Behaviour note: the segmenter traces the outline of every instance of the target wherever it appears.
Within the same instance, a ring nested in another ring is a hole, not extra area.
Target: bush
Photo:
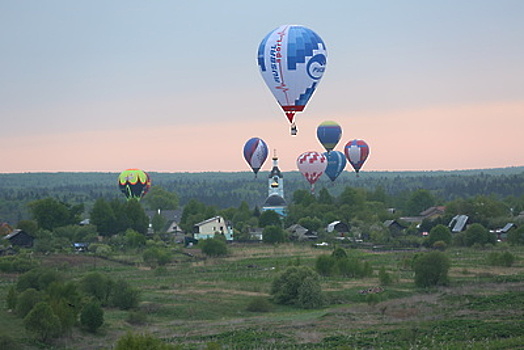
[[[39,340],[45,342],[52,338],[57,338],[61,333],[60,320],[53,312],[48,303],[40,302],[34,306],[34,307],[27,315],[24,319],[24,325],[27,330],[36,334]]]
[[[315,268],[318,273],[323,276],[329,276],[333,273],[334,267],[336,260],[331,256],[325,255],[321,255],[317,257],[315,264]]]
[[[382,266],[379,271],[378,275],[380,283],[383,286],[388,286],[392,284],[392,279],[391,275],[387,272],[386,271],[384,266]]]
[[[86,328],[89,332],[94,333],[101,327],[104,322],[104,312],[100,305],[97,301],[91,301],[84,306],[80,314],[80,322],[82,326]]]
[[[128,316],[126,320],[129,324],[136,325],[145,325],[147,322],[147,315],[145,312],[141,311],[136,311],[134,312],[129,312]]]
[[[212,238],[210,239],[202,240],[198,243],[201,247],[202,253],[208,256],[212,257],[216,257],[225,256],[228,254],[228,250],[227,245],[225,241],[218,238]]]
[[[322,294],[319,275],[310,268],[301,266],[289,267],[273,280],[270,293],[276,303],[283,304],[294,305],[303,308],[313,308],[320,307],[324,304],[324,299]]]
[[[14,286],[11,286],[8,291],[7,295],[6,296],[6,302],[7,308],[11,310],[15,310],[16,309],[17,299],[17,294],[15,289]]]
[[[271,302],[265,297],[254,297],[248,304],[246,308],[247,311],[252,312],[269,312],[273,310],[273,306]]]
[[[103,274],[97,272],[93,272],[84,276],[80,281],[80,289],[85,295],[93,297],[103,305],[106,305],[108,301],[111,294],[112,289],[114,282],[107,276]]]
[[[469,247],[474,246],[483,246],[488,243],[495,244],[496,242],[496,236],[488,231],[483,225],[476,223],[469,226],[465,232],[464,239],[465,245]]]
[[[155,269],[157,266],[163,266],[171,262],[172,258],[171,254],[168,249],[157,247],[150,247],[144,251],[143,255],[143,259],[146,264],[147,265]]]
[[[418,256],[415,261],[414,259],[415,286],[424,288],[439,285],[446,285],[448,282],[448,273],[450,266],[450,262],[447,256],[443,253],[439,251],[435,251]]]
[[[433,247],[436,242],[441,241],[442,241],[449,245],[452,241],[452,236],[450,231],[448,227],[444,225],[440,224],[439,224],[435,226],[430,230],[429,235],[426,242],[426,246],[431,247]]]
[[[512,266],[515,260],[515,256],[509,252],[505,251],[507,252],[493,252],[488,255],[487,260],[488,264],[492,266],[501,266],[508,267]]]
[[[28,288],[19,295],[16,302],[16,312],[19,317],[24,318],[33,308],[36,305],[44,300],[44,295],[40,292],[33,288]]]
[[[140,293],[139,291],[131,287],[125,280],[119,280],[115,283],[111,297],[111,305],[115,306],[122,310],[127,310],[135,308],[138,306]]]

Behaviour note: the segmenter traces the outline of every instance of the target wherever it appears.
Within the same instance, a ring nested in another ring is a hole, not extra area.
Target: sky
[[[316,127],[325,120],[337,121],[344,131],[337,150],[353,139],[364,139],[370,146],[370,155],[362,171],[451,170],[524,166],[524,0],[422,0],[244,1],[99,0],[81,1],[59,0],[0,0],[0,172],[118,172],[131,167],[153,172],[251,171],[242,154],[243,144],[252,137],[261,137],[278,157],[281,171],[297,171],[296,158],[305,151],[324,151],[316,137]],[[327,69],[318,88],[303,113],[297,114],[298,136],[290,136],[288,121],[263,81],[256,63],[258,45],[265,35],[282,24],[302,24],[314,30],[325,42],[328,53]],[[261,171],[270,171],[272,161],[268,158]]]

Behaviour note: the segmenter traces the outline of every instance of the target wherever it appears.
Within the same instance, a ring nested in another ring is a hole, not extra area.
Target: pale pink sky
[[[76,132],[39,135],[29,137],[5,136],[0,139],[0,148],[12,150],[2,163],[2,167],[12,172],[58,171],[102,171],[117,172],[126,168],[136,167],[152,171],[182,172],[219,171],[250,171],[242,155],[242,148],[246,140],[254,136],[264,139],[271,150],[276,149],[281,169],[285,171],[296,170],[296,159],[302,152],[311,150],[324,151],[316,138],[316,130],[319,120],[305,113],[298,116],[299,136],[290,137],[286,117],[278,116],[231,122],[209,122],[205,124],[183,124],[159,127],[147,126],[117,130]],[[524,127],[524,101],[504,104],[486,104],[409,110],[384,113],[360,113],[352,116],[334,115],[330,119],[337,120],[343,128],[343,137],[336,149],[342,151],[345,143],[354,138],[364,139],[369,144],[371,152],[363,170],[443,170],[491,168],[523,165],[524,145],[521,138]],[[269,157],[261,171],[270,170],[271,162]]]
[[[325,120],[337,121],[344,132],[338,150],[353,138],[363,139],[370,145],[370,155],[362,171],[481,169],[499,167],[524,166],[524,0],[431,1],[407,0],[348,1],[333,0],[318,10],[318,0],[291,0],[266,7],[251,1],[192,2],[127,0],[72,2],[68,0],[0,1],[0,126],[0,172],[119,171],[129,168],[168,172],[251,171],[242,156],[243,144],[252,137],[264,138],[271,150],[276,149],[282,171],[296,170],[296,157],[307,150],[324,151],[316,138],[316,127]],[[328,52],[326,73],[304,112],[297,115],[299,136],[290,137],[288,122],[265,85],[256,65],[257,46],[267,33],[282,24],[306,24],[323,38]],[[271,168],[270,156],[261,171]]]

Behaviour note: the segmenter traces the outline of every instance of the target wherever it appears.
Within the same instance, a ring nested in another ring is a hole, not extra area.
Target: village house
[[[193,230],[193,238],[197,240],[213,238],[217,235],[223,235],[227,241],[233,241],[233,230],[231,222],[224,220],[224,218],[220,216],[216,216],[198,223],[194,225]]]
[[[23,248],[30,248],[33,246],[34,238],[30,235],[24,231],[19,229],[16,229],[11,233],[5,236],[4,239],[8,240],[12,246],[17,246]]]

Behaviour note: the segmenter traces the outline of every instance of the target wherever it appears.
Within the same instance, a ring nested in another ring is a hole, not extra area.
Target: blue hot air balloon
[[[244,146],[243,153],[245,159],[252,169],[256,176],[266,159],[268,154],[268,148],[265,142],[261,139],[257,137],[253,137],[246,142]]]
[[[333,151],[329,152],[325,152],[324,155],[327,159],[328,163],[326,169],[324,173],[333,181],[343,172],[347,163],[344,153],[337,151]]]
[[[340,139],[342,134],[342,130],[339,124],[333,121],[325,121],[317,127],[317,137],[320,142],[328,152],[332,151],[338,143]]]
[[[296,129],[294,117],[296,112],[302,112],[316,89],[325,71],[327,60],[327,54],[326,47],[322,39],[315,32],[308,28],[300,25],[283,25],[268,34],[261,42],[258,49],[258,64],[264,80],[291,123],[291,134],[296,135]]]

